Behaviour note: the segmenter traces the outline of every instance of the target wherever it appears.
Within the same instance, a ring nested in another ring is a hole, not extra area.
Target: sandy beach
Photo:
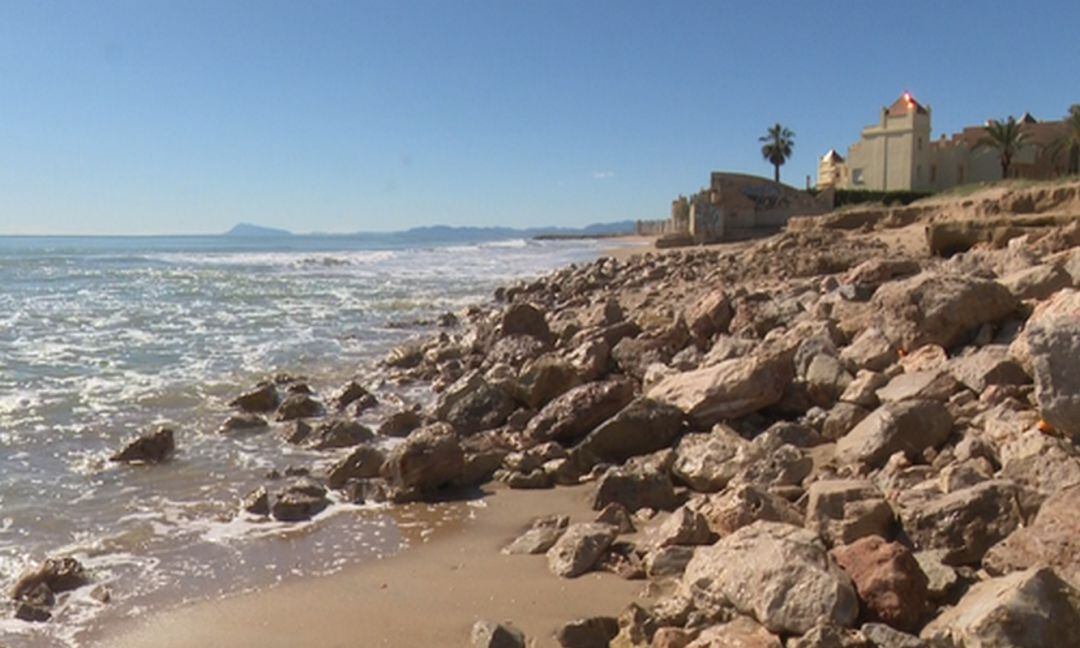
[[[544,556],[506,556],[499,551],[536,517],[555,513],[571,515],[572,521],[587,521],[596,516],[587,506],[585,487],[544,490],[510,490],[493,485],[477,507],[473,518],[439,530],[426,541],[397,555],[326,577],[290,582],[271,590],[154,613],[96,639],[92,645],[114,648],[155,647],[159,648],[214,647],[373,646],[466,646],[471,626],[477,619],[511,620],[540,646],[556,646],[551,634],[564,622],[587,615],[615,615],[640,591],[642,581],[626,581],[609,573],[590,573],[575,579],[559,579],[551,576]]]

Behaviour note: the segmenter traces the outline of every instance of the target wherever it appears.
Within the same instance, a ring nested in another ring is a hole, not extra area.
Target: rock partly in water
[[[280,402],[280,397],[275,385],[271,383],[266,383],[249,392],[245,393],[229,402],[229,406],[237,408],[250,413],[258,413],[271,412],[277,408]]]
[[[166,427],[162,427],[155,431],[137,438],[130,442],[120,451],[110,457],[110,461],[125,463],[138,463],[155,464],[165,462],[175,453],[176,447],[173,429]]]
[[[393,449],[384,464],[384,473],[396,486],[408,490],[415,490],[423,494],[428,494],[457,480],[463,473],[465,462],[464,451],[452,426],[442,423],[427,426],[414,431],[399,445]]]

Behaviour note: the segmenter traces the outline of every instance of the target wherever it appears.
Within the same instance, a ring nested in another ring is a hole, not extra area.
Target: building
[[[937,140],[931,140],[931,108],[921,104],[906,91],[892,105],[882,108],[878,123],[862,129],[860,140],[849,147],[846,160],[832,149],[819,160],[818,186],[881,191],[909,191],[932,192],[967,183],[1001,180],[1002,176],[998,153],[993,148],[976,146],[986,133],[983,126],[968,127],[950,137],[943,135]],[[1045,179],[1064,174],[1068,156],[1056,155],[1052,145],[1068,131],[1063,121],[1039,122],[1026,113],[1021,119],[1021,128],[1028,140],[1014,157],[1009,170],[1010,177]]]

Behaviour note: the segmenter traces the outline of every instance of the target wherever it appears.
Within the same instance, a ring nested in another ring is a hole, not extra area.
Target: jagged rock
[[[955,569],[943,563],[942,558],[947,554],[947,550],[929,550],[916,552],[914,556],[928,580],[928,594],[931,600],[943,600],[948,596],[954,586],[960,581]]]
[[[280,397],[274,384],[267,383],[230,401],[228,406],[238,408],[246,412],[255,413],[270,412],[277,408],[280,402]]]
[[[907,400],[934,400],[946,403],[954,393],[960,388],[960,384],[949,372],[940,368],[930,370],[905,372],[894,377],[883,387],[877,390],[876,395],[881,403],[897,402]]]
[[[724,419],[739,418],[780,401],[788,384],[792,381],[794,369],[790,359],[785,354],[770,354],[727,360],[705,368],[673,375],[648,390],[647,395],[650,399],[672,405],[682,410],[698,428],[708,428]]]
[[[552,341],[553,337],[543,312],[531,304],[525,303],[517,303],[509,305],[502,315],[499,328],[501,336],[524,335],[530,336],[547,344]]]
[[[528,363],[522,371],[517,383],[519,399],[530,408],[538,409],[569,390],[580,385],[582,381],[576,369],[569,361],[554,355],[546,354]]]
[[[582,381],[588,382],[598,380],[608,373],[611,363],[611,348],[609,343],[601,338],[585,340],[577,346],[568,354],[567,359]]]
[[[16,605],[15,618],[30,622],[44,622],[49,620],[52,616],[50,609],[55,604],[55,597],[52,591],[43,583],[39,583],[38,585],[21,596]]]
[[[982,563],[987,572],[996,576],[1041,565],[1048,565],[1075,587],[1080,587],[1080,490],[1080,484],[1053,495],[1043,503],[1032,523],[1025,527],[1018,528],[1003,540],[994,545],[984,556]]]
[[[972,354],[955,359],[950,363],[950,370],[955,378],[977,393],[981,393],[991,385],[1024,385],[1030,380],[1019,363],[1012,359],[1007,346],[1003,345],[987,345]]]
[[[888,542],[879,536],[871,535],[833,549],[831,555],[852,580],[866,618],[881,621],[899,629],[910,631],[918,629],[927,610],[928,579],[913,556],[903,545]]]
[[[815,404],[824,407],[829,407],[841,396],[853,380],[853,376],[849,373],[835,356],[824,353],[817,353],[811,360],[804,377],[808,393]]]
[[[601,510],[612,503],[619,503],[631,512],[644,508],[650,508],[656,510],[670,510],[679,503],[668,473],[628,466],[607,471],[598,481],[592,502],[593,510]]]
[[[1080,291],[1067,289],[1059,292],[1031,317],[1023,334],[1021,344],[1026,344],[1029,355],[1035,386],[1035,396],[1040,414],[1045,421],[1062,432],[1075,438],[1080,437],[1080,365],[1074,359],[1080,356]]]
[[[549,403],[530,421],[525,431],[525,436],[536,442],[550,441],[573,442],[584,436],[628,405],[634,397],[633,383],[623,378],[605,381],[588,383],[570,390]]]
[[[349,480],[373,478],[379,475],[385,459],[383,452],[372,446],[364,444],[357,447],[347,456],[338,461],[327,472],[327,485],[331,488],[336,489],[344,487]]]
[[[686,311],[685,318],[689,331],[699,346],[704,349],[708,342],[714,335],[725,332],[734,314],[727,294],[721,290],[714,290],[692,304]]]
[[[569,622],[559,629],[556,634],[556,640],[561,648],[607,648],[610,641],[620,632],[617,620],[611,617],[590,617]]]
[[[1038,648],[1075,645],[1080,632],[1080,592],[1061,579],[1049,568],[1034,568],[975,584],[954,607],[949,608],[922,630],[920,636],[932,645],[1023,648]]]
[[[457,480],[463,473],[465,461],[464,452],[453,428],[446,424],[433,424],[414,431],[399,445],[392,450],[384,464],[383,472],[394,485],[404,489],[414,489],[425,495]]]
[[[603,327],[617,324],[625,319],[625,314],[618,300],[614,298],[607,298],[600,302],[594,304],[583,313],[579,319],[582,326],[586,328],[597,327]]]
[[[879,648],[860,631],[848,628],[839,627],[831,624],[817,625],[801,637],[792,637],[785,643],[785,648]]]
[[[340,389],[338,393],[333,397],[331,401],[335,406],[338,411],[343,411],[351,404],[363,398],[372,396],[368,390],[355,381],[350,381]]]
[[[313,449],[321,450],[350,447],[373,440],[376,436],[369,428],[352,419],[334,419],[320,424],[309,434],[305,440]]]
[[[265,487],[258,487],[244,498],[241,505],[243,509],[247,512],[255,515],[266,516],[270,514],[270,504],[269,495]]]
[[[396,411],[384,419],[378,430],[379,436],[392,437],[404,437],[422,425],[423,421],[419,414],[414,410],[406,408]]]
[[[125,463],[136,463],[157,464],[168,460],[174,453],[176,448],[173,429],[166,427],[162,427],[157,430],[139,437],[130,442],[121,450],[110,457],[110,461]]]
[[[579,577],[591,569],[614,540],[618,531],[610,525],[594,523],[579,523],[568,526],[565,531],[547,552],[548,567],[556,575],[567,578]]]
[[[688,434],[681,439],[675,449],[675,461],[672,468],[672,475],[698,492],[715,492],[724,488],[742,466],[734,460],[738,454],[749,446],[748,442],[725,425],[716,425],[711,433]]]
[[[615,527],[620,534],[635,532],[635,527],[629,513],[625,507],[618,503],[613,502],[605,507],[597,516],[594,521],[600,523],[608,524]]]
[[[838,441],[836,447],[836,457],[844,463],[865,465],[872,468],[882,466],[891,455],[898,452],[917,455],[927,448],[936,447],[945,441],[952,429],[952,418],[946,407],[938,401],[926,400],[908,400],[883,405],[866,417],[849,433]]]
[[[25,572],[19,577],[12,589],[11,597],[15,600],[31,598],[34,591],[43,585],[50,594],[60,593],[78,588],[88,583],[89,578],[84,567],[78,560],[68,557],[47,559],[36,568]]]
[[[830,545],[850,544],[860,538],[872,535],[890,537],[894,519],[894,513],[882,494],[871,482],[862,480],[819,480],[809,486],[805,523],[806,527],[816,532]]]
[[[721,493],[710,497],[702,512],[710,529],[721,537],[728,535],[759,520],[779,522],[797,526],[802,525],[803,515],[797,508],[786,500],[753,484],[741,484],[727,488]]]
[[[740,529],[709,547],[698,547],[682,581],[692,594],[697,608],[705,611],[721,609],[729,602],[741,612],[751,615],[773,632],[803,634],[823,621],[850,627],[859,612],[856,594],[847,576],[831,561],[824,547],[813,532],[781,523],[759,521]]]
[[[645,559],[645,570],[648,577],[654,580],[671,577],[681,577],[685,571],[687,565],[693,557],[695,550],[695,546],[685,545],[670,545],[668,546],[655,547],[648,552]]]
[[[840,359],[844,362],[853,370],[869,370],[875,372],[883,371],[895,362],[899,357],[896,345],[878,328],[870,327],[864,329],[852,340],[851,344],[840,351]]]
[[[499,386],[490,383],[476,372],[463,378],[442,393],[436,407],[437,416],[452,425],[463,434],[467,435],[495,428],[504,424],[517,407],[513,397]]]
[[[293,522],[309,519],[323,510],[329,505],[325,489],[317,484],[307,480],[302,480],[289,485],[273,498],[270,507],[270,514],[279,521]]]
[[[296,446],[306,441],[310,436],[313,431],[313,427],[307,422],[302,419],[293,420],[291,427],[285,431],[285,441]]]
[[[528,335],[513,335],[498,338],[485,355],[484,366],[492,367],[500,365],[516,368],[524,365],[541,357],[550,347],[547,343]]]
[[[564,533],[569,523],[569,518],[565,516],[546,516],[533,521],[531,527],[519,536],[501,551],[509,555],[546,553]]]
[[[496,473],[496,478],[503,482],[513,489],[546,489],[555,487],[554,476],[541,468],[537,468],[532,470],[524,472],[518,471],[506,471],[502,473]]]
[[[926,643],[916,636],[895,629],[887,625],[879,623],[866,623],[859,629],[862,633],[871,643],[874,648],[928,648]]]
[[[709,525],[706,517],[696,510],[690,509],[686,505],[678,508],[650,533],[650,540],[653,545],[659,547],[675,545],[697,545],[710,544],[715,538],[714,534]]]
[[[871,413],[869,409],[852,403],[842,401],[837,403],[830,409],[822,427],[822,435],[827,438],[835,440],[844,436]]]
[[[574,448],[573,457],[579,470],[586,471],[598,463],[620,464],[631,457],[647,454],[670,446],[682,429],[683,413],[677,408],[640,397],[595,428]]]
[[[323,405],[309,395],[310,394],[301,393],[293,393],[286,398],[281,404],[278,409],[276,417],[278,421],[289,421],[297,419],[317,417],[322,415],[324,411]]]
[[[1019,270],[1006,275],[998,280],[1014,297],[1020,300],[1027,300],[1031,299],[1042,300],[1049,298],[1052,294],[1071,285],[1073,281],[1072,276],[1062,267],[1049,264],[1042,264]]]
[[[498,623],[490,621],[480,620],[473,625],[470,636],[471,648],[526,648],[525,637],[521,631],[506,623]]]
[[[1037,429],[1028,430],[1006,441],[1001,445],[1000,462],[1002,466],[1000,477],[1012,480],[1043,493],[1052,494],[1080,483],[1080,451],[1075,444],[1066,440],[1048,436]]]
[[[754,439],[743,456],[736,459],[741,468],[732,481],[736,483],[752,483],[761,485],[767,488],[791,486],[797,486],[813,470],[813,459],[791,444],[769,445],[770,439],[763,435]],[[773,443],[780,442],[776,438]]]
[[[968,276],[924,272],[910,278],[889,283],[879,288],[873,299],[881,317],[881,327],[886,336],[909,351],[926,344],[937,344],[948,349],[962,342],[982,325],[999,321],[1016,311],[1019,304],[1005,287],[995,282]]]
[[[780,639],[754,620],[744,616],[738,616],[732,621],[722,624],[709,627],[703,630],[696,639],[687,644],[685,648],[783,648]]]
[[[905,530],[918,550],[933,549],[945,550],[942,560],[949,565],[977,564],[990,547],[1007,536],[1023,522],[1019,501],[1020,490],[1013,482],[1002,480],[991,480],[938,497],[923,505],[901,510],[901,519]]]
[[[861,369],[856,374],[851,382],[840,397],[840,401],[857,405],[864,408],[871,409],[875,408],[881,403],[876,394],[877,390],[883,387],[889,382],[889,378],[884,374],[869,370]]]
[[[266,428],[268,424],[263,417],[253,413],[244,413],[230,416],[220,427],[220,431],[224,433],[229,432]]]
[[[411,369],[416,367],[423,362],[423,349],[420,345],[413,343],[409,343],[393,348],[385,358],[384,363],[388,368],[403,369]]]

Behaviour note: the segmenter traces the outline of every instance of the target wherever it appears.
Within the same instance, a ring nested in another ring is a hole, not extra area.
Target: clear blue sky
[[[559,0],[274,2],[270,1],[94,1],[0,0],[0,233],[182,233],[223,231],[239,220],[306,231],[388,230],[435,223],[466,225],[586,224],[590,222],[665,217],[672,197],[704,186],[711,169],[770,174],[755,139],[778,120],[796,132],[795,156],[782,170],[784,180],[801,187],[828,147],[844,151],[882,107],[906,89],[932,108],[935,134],[1027,110],[1039,118],[1060,118],[1080,97],[1080,2],[662,2]]]

